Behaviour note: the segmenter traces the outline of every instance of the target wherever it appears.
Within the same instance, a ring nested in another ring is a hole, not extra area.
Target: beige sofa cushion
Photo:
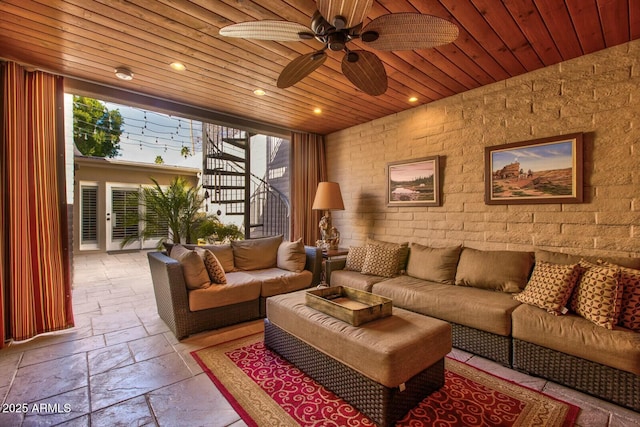
[[[441,283],[450,284],[454,284],[457,266],[462,248],[459,246],[443,248],[433,248],[421,245],[416,243],[412,243],[409,257],[407,265],[407,275],[421,279]]]
[[[230,244],[214,245],[206,245],[184,244],[183,246],[187,248],[192,250],[198,247],[205,249],[211,250],[221,264],[225,272],[230,272],[235,270],[233,258],[233,252]],[[165,249],[166,247],[168,253],[170,253],[174,244],[168,243],[164,243]]]
[[[310,271],[304,270],[300,272],[294,272],[278,268],[271,268],[267,269],[255,270],[244,272],[261,282],[261,296],[266,297],[307,288],[311,285],[313,275]]]
[[[513,337],[525,341],[618,369],[640,375],[640,338],[637,332],[624,329],[614,330],[605,329],[577,315],[554,316],[539,308],[524,303],[512,312],[513,326]]]
[[[217,258],[212,251],[199,247],[197,247],[194,249],[203,260],[211,282],[218,284],[226,284],[226,279],[225,272],[222,266]]]
[[[398,246],[392,247],[369,244],[367,246],[365,259],[361,271],[364,274],[381,276],[389,278],[395,276],[398,271],[398,265],[402,248]]]
[[[284,241],[280,244],[277,253],[277,268],[299,273],[304,270],[306,262],[306,252],[301,238],[293,242]]]
[[[259,298],[261,290],[261,281],[247,273],[238,271],[239,272],[231,272],[226,275],[227,279],[227,285],[212,284],[209,288],[193,290],[189,292],[189,310],[196,311],[225,306],[238,303],[255,300]]]
[[[373,293],[392,299],[394,305],[429,316],[504,336],[509,336],[511,332],[511,313],[520,303],[514,300],[511,294],[489,291],[475,288],[450,285],[426,281],[408,276],[400,276],[382,281],[373,285],[372,289]]]
[[[461,286],[466,286],[512,293],[518,292],[525,288],[534,263],[534,253],[518,251],[496,251],[480,250],[469,248],[463,248],[460,257],[456,273],[455,284]]]
[[[186,286],[189,289],[204,289],[210,287],[210,279],[203,260],[195,250],[188,249],[181,245],[174,245],[171,250],[170,256],[178,261],[181,265]]]
[[[383,277],[375,275],[366,275],[356,271],[342,270],[333,270],[330,279],[331,286],[345,286],[369,292],[371,292],[373,284],[387,279]]]
[[[369,322],[359,327],[352,326],[347,323],[305,305],[305,290],[271,297],[266,302],[267,317],[275,325],[369,378],[387,387],[397,387],[444,357],[451,349],[451,326],[445,322],[393,307],[393,316]]]
[[[278,236],[246,240],[232,241],[231,246],[233,250],[235,268],[244,271],[248,271],[276,267],[277,263],[277,257],[278,249],[283,239],[283,235]]]
[[[600,326],[611,329],[617,324],[620,312],[623,291],[619,284],[618,278],[620,273],[620,268],[594,264],[582,259],[579,264],[583,271],[571,298],[570,305],[572,310],[576,313]]]
[[[538,260],[535,265],[530,279],[523,292],[514,296],[515,299],[523,303],[531,304],[544,309],[553,314],[558,315],[565,314],[568,310],[566,307],[572,292],[580,276],[581,270],[578,264],[555,264]]]

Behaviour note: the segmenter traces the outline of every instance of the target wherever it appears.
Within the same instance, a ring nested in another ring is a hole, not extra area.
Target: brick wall
[[[334,213],[333,219],[342,236],[342,246],[359,245],[368,237],[392,241],[412,241],[433,246],[461,244],[480,249],[530,250],[536,248],[589,255],[640,255],[640,40],[638,40],[480,88],[331,134],[326,137],[329,178],[340,183],[346,210]],[[571,133],[584,132],[584,204],[488,205],[484,204],[484,147]],[[385,200],[387,162],[441,155],[442,207],[386,207]]]

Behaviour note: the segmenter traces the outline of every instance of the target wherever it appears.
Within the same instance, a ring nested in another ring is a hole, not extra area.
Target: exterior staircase
[[[205,202],[224,206],[224,214],[232,216],[243,216],[245,239],[280,234],[284,234],[288,239],[289,229],[289,207],[288,198],[263,178],[251,174],[251,139],[254,135],[246,131],[206,123],[203,127],[203,164],[202,187],[205,191]]]

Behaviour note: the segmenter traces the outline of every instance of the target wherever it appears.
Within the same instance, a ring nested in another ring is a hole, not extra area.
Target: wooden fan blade
[[[369,95],[376,96],[383,94],[387,88],[387,74],[381,61],[374,53],[362,50],[354,50],[345,55],[342,61],[342,73],[358,88]],[[355,53],[357,56],[357,60],[353,61],[350,60]]]
[[[286,66],[281,73],[277,81],[277,88],[286,88],[293,85],[308,75],[324,63],[327,57],[326,53],[322,52],[314,52],[312,53],[306,54],[295,59]]]
[[[368,14],[372,6],[373,0],[317,0],[317,7],[322,16],[332,25],[339,29],[335,22],[335,17],[342,17],[345,21],[343,28],[350,28],[362,23]]]
[[[219,34],[223,36],[230,37],[253,39],[277,41],[298,41],[313,38],[315,33],[304,25],[293,22],[285,21],[265,20],[263,21],[256,21],[234,24],[224,27],[219,30]]]
[[[362,39],[367,45],[379,50],[409,50],[431,48],[453,42],[458,37],[459,31],[457,25],[447,20],[435,16],[415,13],[395,13],[381,16],[371,21],[361,32]],[[366,42],[368,32],[374,32],[378,34],[378,39]]]

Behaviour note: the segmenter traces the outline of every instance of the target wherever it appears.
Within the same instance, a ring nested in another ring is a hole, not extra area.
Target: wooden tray
[[[337,286],[306,291],[305,301],[307,305],[324,313],[349,323],[354,326],[358,326],[364,323],[380,318],[390,316],[392,312],[392,300],[367,292],[347,287]]]

